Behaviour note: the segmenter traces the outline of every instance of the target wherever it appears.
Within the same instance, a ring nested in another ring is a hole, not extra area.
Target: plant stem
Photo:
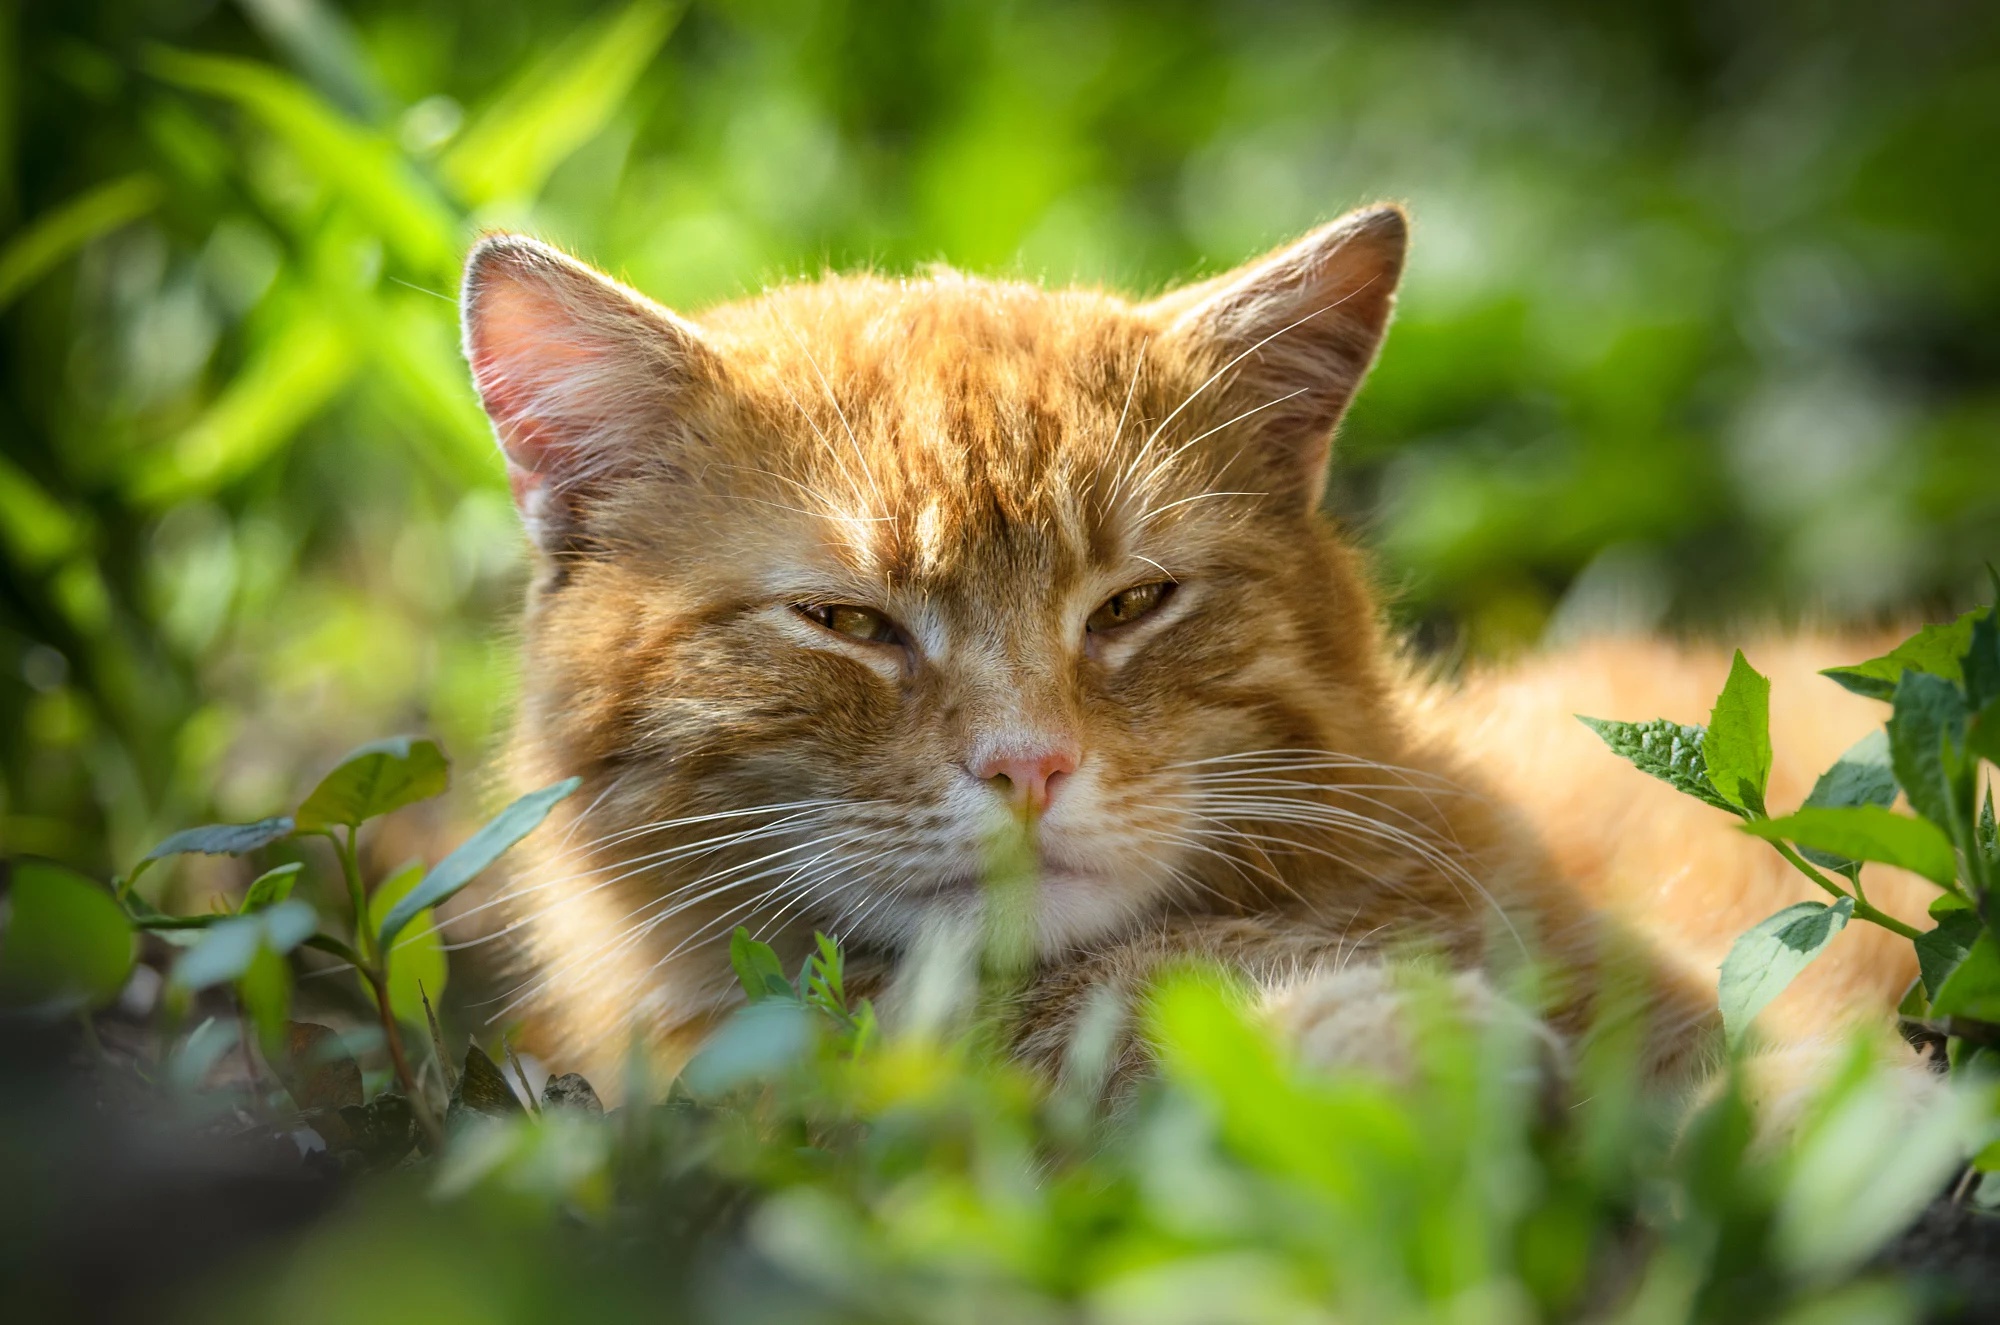
[[[356,847],[357,830],[349,827],[344,841],[336,837],[335,844],[350,895],[353,925],[359,951],[366,957],[374,957],[374,948],[368,927],[366,895],[360,872]]]
[[[1914,940],[1920,936],[1920,931],[1891,916],[1837,885],[1802,858],[1785,843],[1773,842],[1775,849],[1798,870],[1825,890],[1837,897],[1851,899],[1854,903],[1853,916],[1890,930],[1907,939]]]
[[[374,995],[386,1043],[399,1081],[418,1121],[435,1149],[442,1143],[442,1130],[421,1095],[402,1043],[400,1028],[393,1015],[386,980],[374,970],[361,966],[361,972],[368,982]]]

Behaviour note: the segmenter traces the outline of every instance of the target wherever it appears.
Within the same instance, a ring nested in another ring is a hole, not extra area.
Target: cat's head
[[[531,239],[495,235],[471,255],[464,292],[466,350],[537,552],[521,742],[536,773],[585,775],[586,839],[625,833],[637,885],[705,896],[716,928],[786,916],[890,944],[976,905],[996,852],[1038,869],[1037,938],[1046,949],[1087,940],[1174,899],[1243,899],[1273,885],[1283,843],[1243,826],[1284,820],[1285,784],[1322,783],[1382,755],[1375,614],[1349,558],[1316,516],[1333,431],[1382,340],[1405,251],[1404,214],[1384,206],[1352,214],[1242,269],[1148,302],[938,274],[918,278],[826,277],[684,319]],[[722,844],[675,857],[660,841]]]

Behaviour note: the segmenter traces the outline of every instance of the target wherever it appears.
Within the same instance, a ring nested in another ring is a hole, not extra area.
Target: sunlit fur
[[[913,280],[833,275],[681,319],[528,239],[490,237],[467,267],[467,350],[539,552],[511,774],[523,788],[578,774],[584,787],[531,843],[495,903],[521,958],[514,1000],[562,1058],[617,1059],[636,1027],[670,1064],[737,998],[723,946],[740,923],[795,957],[815,927],[849,944],[861,983],[894,1004],[898,963],[916,940],[976,911],[987,866],[1012,833],[1030,832],[1039,875],[1020,1049],[1050,1065],[1093,988],[1135,989],[1158,964],[1192,952],[1227,961],[1264,987],[1272,1016],[1322,1058],[1382,1058],[1397,997],[1379,957],[1418,944],[1471,972],[1530,948],[1555,964],[1552,1024],[1575,1035],[1614,970],[1650,1006],[1652,1067],[1678,1073],[1707,1054],[1713,1031],[1712,943],[1692,965],[1641,941],[1674,926],[1642,914],[1628,931],[1609,917],[1639,889],[1679,878],[1660,906],[1708,914],[1760,859],[1715,815],[1621,767],[1572,721],[1563,681],[1484,681],[1471,704],[1415,681],[1385,637],[1357,555],[1316,509],[1331,433],[1385,331],[1405,245],[1403,214],[1383,207],[1350,216],[1240,271],[1148,303],[939,273]],[[1078,758],[1046,814],[1030,825],[973,768],[993,754],[1048,746]],[[898,624],[908,648],[836,636],[793,609],[827,602],[872,607]],[[1160,579],[1176,585],[1161,608],[1119,632],[1089,634],[1084,622],[1113,593]],[[1895,980],[1894,960],[1875,960],[1827,997],[1874,997]],[[1654,695],[1612,689],[1574,707],[1652,717]],[[1674,829],[1621,852],[1618,834],[1652,815]],[[1492,710],[1526,691],[1520,714],[1556,734],[1525,735]],[[1688,695],[1676,690],[1667,712],[1697,719]],[[1671,657],[1606,664],[1676,671]]]

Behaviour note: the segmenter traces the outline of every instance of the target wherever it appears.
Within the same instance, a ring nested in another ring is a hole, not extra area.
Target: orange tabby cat
[[[739,998],[722,948],[742,923],[793,955],[815,927],[843,937],[863,983],[894,1009],[912,947],[978,917],[995,851],[1025,852],[1034,870],[1020,1051],[1051,1068],[1092,989],[1135,990],[1160,963],[1195,953],[1232,965],[1261,989],[1269,1016],[1313,1059],[1398,1070],[1408,1049],[1396,955],[1418,945],[1453,965],[1452,985],[1473,1015],[1513,1014],[1488,970],[1531,948],[1555,971],[1544,1025],[1553,1048],[1584,1031],[1610,975],[1644,992],[1650,1069],[1683,1080],[1715,1052],[1714,968],[1733,935],[1807,891],[1764,846],[1729,830],[1727,819],[1620,764],[1571,714],[1700,720],[1725,671],[1722,657],[1611,643],[1442,689],[1417,680],[1385,636],[1357,554],[1318,511],[1333,430],[1383,340],[1406,248],[1405,215],[1379,206],[1352,214],[1236,271],[1148,302],[960,277],[826,277],[684,319],[531,239],[494,235],[471,254],[464,288],[465,346],[539,558],[527,615],[525,688],[510,767],[524,786],[580,774],[584,787],[519,866],[508,896],[527,971],[521,995],[556,1053],[618,1055],[635,1020],[671,1063]],[[1830,658],[1802,641],[1751,654],[1774,677],[1780,770],[1770,800],[1780,807],[1878,715],[1806,673]],[[1858,925],[1766,1017],[1780,1038],[1884,1009],[1913,969],[1908,947]],[[1914,915],[1908,883],[1883,879],[1871,896]]]

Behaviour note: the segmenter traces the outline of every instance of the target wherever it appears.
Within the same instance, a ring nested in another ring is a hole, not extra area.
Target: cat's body
[[[1316,512],[1332,429],[1380,344],[1403,255],[1401,213],[1359,212],[1242,271],[1146,304],[944,275],[906,282],[844,277],[784,288],[686,323],[527,240],[487,240],[467,270],[467,349],[543,560],[528,614],[524,699],[512,759],[522,784],[583,777],[566,821],[538,835],[509,890],[531,1007],[557,1053],[618,1056],[635,1025],[667,1059],[684,1054],[737,997],[723,947],[738,923],[793,946],[816,927],[841,935],[892,1009],[910,950],[976,925],[999,861],[1035,876],[1014,922],[1029,967],[1020,1048],[1051,1067],[1092,989],[1136,989],[1161,961],[1201,954],[1234,966],[1262,988],[1271,1016],[1317,1058],[1397,1068],[1402,994],[1385,957],[1418,947],[1449,961],[1474,1012],[1500,1006],[1483,972],[1530,949],[1554,972],[1548,1017],[1558,1039],[1586,1030],[1608,978],[1644,996],[1653,1069],[1683,1079],[1714,1050],[1713,967],[1727,938],[1801,893],[1721,818],[1618,764],[1569,714],[1698,719],[1721,674],[1710,660],[1618,645],[1444,690],[1414,679],[1384,638],[1356,555]],[[1862,938],[1801,983],[1819,1022],[1887,1005],[1908,959]],[[1832,755],[1868,718],[1823,680],[1791,724],[1792,667],[1780,677],[1780,749]]]

